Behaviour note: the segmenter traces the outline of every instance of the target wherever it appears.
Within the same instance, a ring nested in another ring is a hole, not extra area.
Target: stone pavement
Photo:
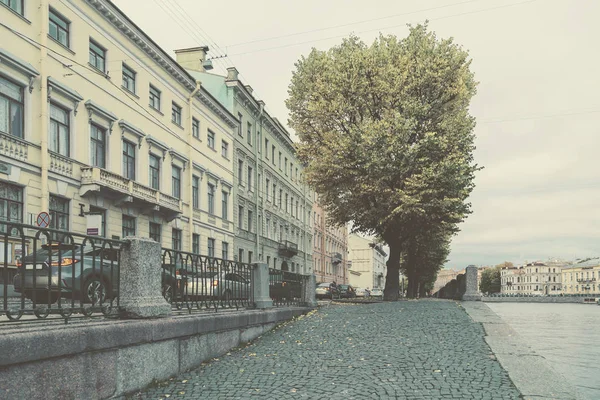
[[[288,322],[265,334],[253,343],[235,350],[196,369],[180,375],[167,383],[159,384],[131,397],[135,399],[242,399],[250,398],[287,399],[518,399],[520,394],[491,352],[484,339],[484,331],[480,324],[473,322],[458,302],[440,300],[422,300],[371,304],[334,304],[321,308],[292,322]]]

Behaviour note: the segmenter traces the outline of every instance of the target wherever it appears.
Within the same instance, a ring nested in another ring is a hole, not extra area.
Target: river
[[[588,304],[510,303],[485,303],[519,334],[528,346],[548,360],[554,370],[560,373],[574,385],[580,398],[592,400],[600,399],[600,306]]]

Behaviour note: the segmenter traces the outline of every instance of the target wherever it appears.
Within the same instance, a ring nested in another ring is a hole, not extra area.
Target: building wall
[[[387,255],[383,250],[381,246],[369,239],[361,237],[355,234],[350,234],[348,242],[349,256],[349,260],[351,264],[349,272],[349,283],[355,287],[368,288],[384,288],[387,267],[385,262]]]
[[[575,266],[564,268],[561,270],[563,286],[563,294],[600,294],[600,265],[593,266],[589,266]]]
[[[233,134],[237,128],[236,118],[201,87],[190,101],[190,96],[196,88],[196,81],[113,5],[106,0],[24,1],[25,9],[22,18],[0,3],[0,20],[11,29],[0,25],[1,49],[0,76],[19,86],[24,94],[24,136],[16,139],[7,132],[0,132],[0,176],[0,182],[16,185],[22,190],[21,222],[30,223],[39,212],[49,210],[51,195],[67,201],[68,222],[62,228],[81,233],[86,233],[87,217],[79,211],[89,212],[91,206],[104,211],[106,223],[105,237],[123,237],[123,215],[135,218],[135,235],[149,237],[149,222],[160,224],[162,246],[172,247],[172,229],[182,230],[182,250],[192,251],[192,233],[200,235],[200,253],[207,254],[209,238],[215,239],[215,255],[220,255],[222,242],[233,243],[233,200],[229,200],[225,219],[222,208],[222,192],[231,193],[233,184],[233,157],[223,157],[208,146],[207,132],[213,132],[218,143],[225,139],[233,145]],[[61,107],[68,115],[70,144],[61,153],[50,150],[51,104]],[[105,165],[102,169],[92,165],[91,137],[93,126],[99,127],[106,135]],[[49,36],[49,8],[69,22],[68,46],[59,43]],[[105,72],[99,71],[89,64],[90,38],[105,50]],[[124,177],[124,140],[133,144],[135,175],[130,180]],[[160,190],[151,189],[149,168],[150,154],[160,157]],[[177,199],[172,189],[172,165],[181,169],[181,192]],[[160,110],[149,106],[150,84],[161,91]],[[194,207],[192,199],[192,176],[200,178],[199,208]],[[130,91],[124,87],[124,65],[135,73],[135,87]],[[208,184],[215,188],[214,211],[208,212]],[[172,122],[172,103],[181,108],[180,124]],[[200,124],[197,137],[192,134],[193,118]]]
[[[333,227],[328,224],[326,214],[319,203],[317,194],[315,194],[312,211],[312,218],[314,226],[313,262],[315,274],[318,282],[335,282],[339,284],[349,284],[348,269],[348,231],[346,226],[342,227]]]
[[[501,293],[512,294],[526,294],[537,295],[560,294],[562,287],[562,276],[561,271],[565,264],[561,262],[536,262],[529,263],[524,266],[518,267],[503,268],[501,271]]]

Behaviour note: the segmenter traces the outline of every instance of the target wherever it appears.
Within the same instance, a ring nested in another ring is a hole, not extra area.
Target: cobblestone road
[[[483,338],[484,332],[480,325],[472,322],[466,313],[457,303],[449,301],[422,300],[360,305],[331,305],[268,332],[251,344],[214,360],[200,368],[180,375],[165,386],[156,386],[136,395],[135,399],[243,399],[247,398],[290,399],[518,399],[519,393],[492,354]]]

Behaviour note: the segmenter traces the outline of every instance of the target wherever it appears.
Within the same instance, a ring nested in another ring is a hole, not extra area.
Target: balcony
[[[17,160],[24,161],[28,161],[28,151],[29,143],[15,136],[0,132],[0,154],[10,157]]]
[[[298,254],[298,245],[287,240],[283,240],[279,242],[278,252],[280,256],[288,257],[292,257]]]
[[[67,157],[61,155],[53,152],[49,152],[50,160],[49,170],[57,173],[63,175],[71,177],[73,176],[73,161]]]
[[[578,277],[577,282],[582,283],[588,283],[595,282],[596,280],[596,278],[579,278]]]
[[[254,243],[256,242],[256,234],[245,230],[239,229],[238,228],[238,233],[237,235],[239,238],[247,240]]]
[[[103,196],[114,200],[116,205],[127,203],[139,208],[145,213],[159,212],[163,214],[166,220],[170,221],[182,213],[182,207],[181,200],[154,189],[125,178],[120,175],[95,167],[82,167],[82,173],[80,195],[83,197],[92,193],[98,193]]]
[[[332,259],[331,261],[333,265],[337,265],[341,263],[343,261],[342,256],[342,254],[338,252],[332,254]]]

